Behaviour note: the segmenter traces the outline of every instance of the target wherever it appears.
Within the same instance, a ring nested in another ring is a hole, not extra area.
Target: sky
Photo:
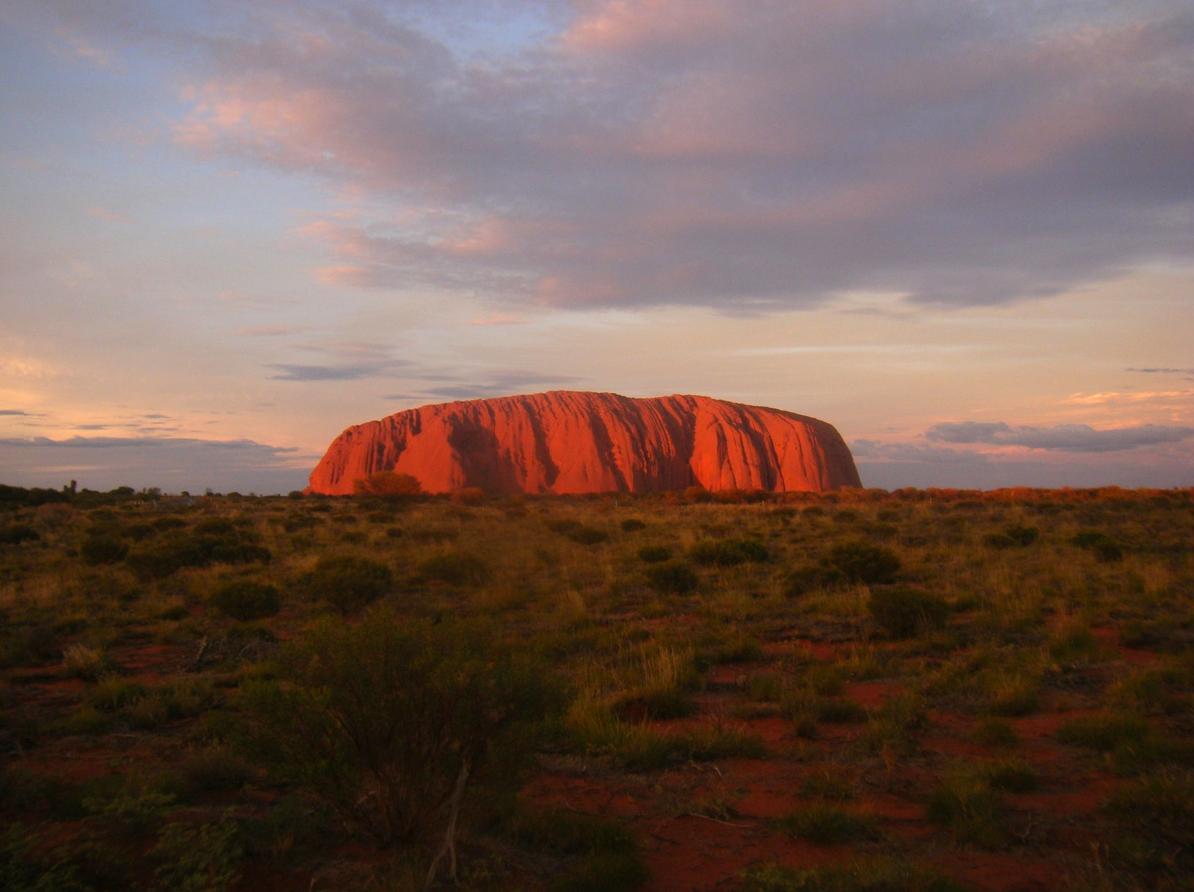
[[[850,444],[866,486],[1194,486],[1194,9],[1187,0],[971,2],[964,0],[454,0],[201,2],[0,0],[0,484],[274,492],[301,488],[322,451],[344,427],[425,403],[556,389],[611,391],[630,396],[694,393],[814,415],[834,424]]]

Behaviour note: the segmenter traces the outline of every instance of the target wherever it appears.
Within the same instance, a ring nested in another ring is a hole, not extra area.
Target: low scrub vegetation
[[[1188,491],[852,491],[825,495],[691,492],[566,498],[423,494],[398,475],[373,477],[356,497],[171,496],[125,488],[106,493],[0,488],[0,888],[19,890],[467,889],[630,890],[646,887],[848,891],[995,889],[1019,877],[1044,889],[1181,889],[1190,877],[1194,686],[1194,494]]]

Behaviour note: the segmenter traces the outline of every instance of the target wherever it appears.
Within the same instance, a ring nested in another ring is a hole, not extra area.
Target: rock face
[[[334,441],[311,474],[309,492],[333,495],[352,494],[356,480],[387,470],[416,476],[426,492],[445,492],[471,486],[498,493],[539,493],[654,492],[698,485],[710,490],[824,491],[861,485],[850,451],[834,427],[824,421],[784,411],[685,395],[638,399],[607,393],[557,391],[546,393],[428,405],[348,428]]]

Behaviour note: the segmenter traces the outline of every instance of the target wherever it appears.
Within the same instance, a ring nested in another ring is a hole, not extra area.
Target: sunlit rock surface
[[[610,393],[557,391],[545,393],[428,405],[350,427],[334,440],[310,476],[309,492],[333,495],[353,493],[355,481],[384,470],[416,476],[425,492],[447,492],[471,486],[497,493],[539,493],[656,492],[698,485],[710,490],[823,491],[861,485],[850,451],[834,427],[824,421],[776,409],[749,406],[700,396],[677,395],[653,398],[629,398]]]

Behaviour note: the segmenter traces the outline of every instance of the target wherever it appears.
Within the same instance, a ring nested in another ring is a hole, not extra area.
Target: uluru
[[[851,454],[837,430],[825,421],[787,411],[689,395],[631,399],[614,393],[558,391],[544,393],[462,401],[422,406],[348,428],[333,441],[310,476],[308,492],[329,495],[353,494],[357,481],[387,470],[416,477],[425,492],[440,493],[475,487],[491,493],[574,494],[609,492],[657,492],[699,486],[711,491],[744,490],[821,492],[862,485]]]

